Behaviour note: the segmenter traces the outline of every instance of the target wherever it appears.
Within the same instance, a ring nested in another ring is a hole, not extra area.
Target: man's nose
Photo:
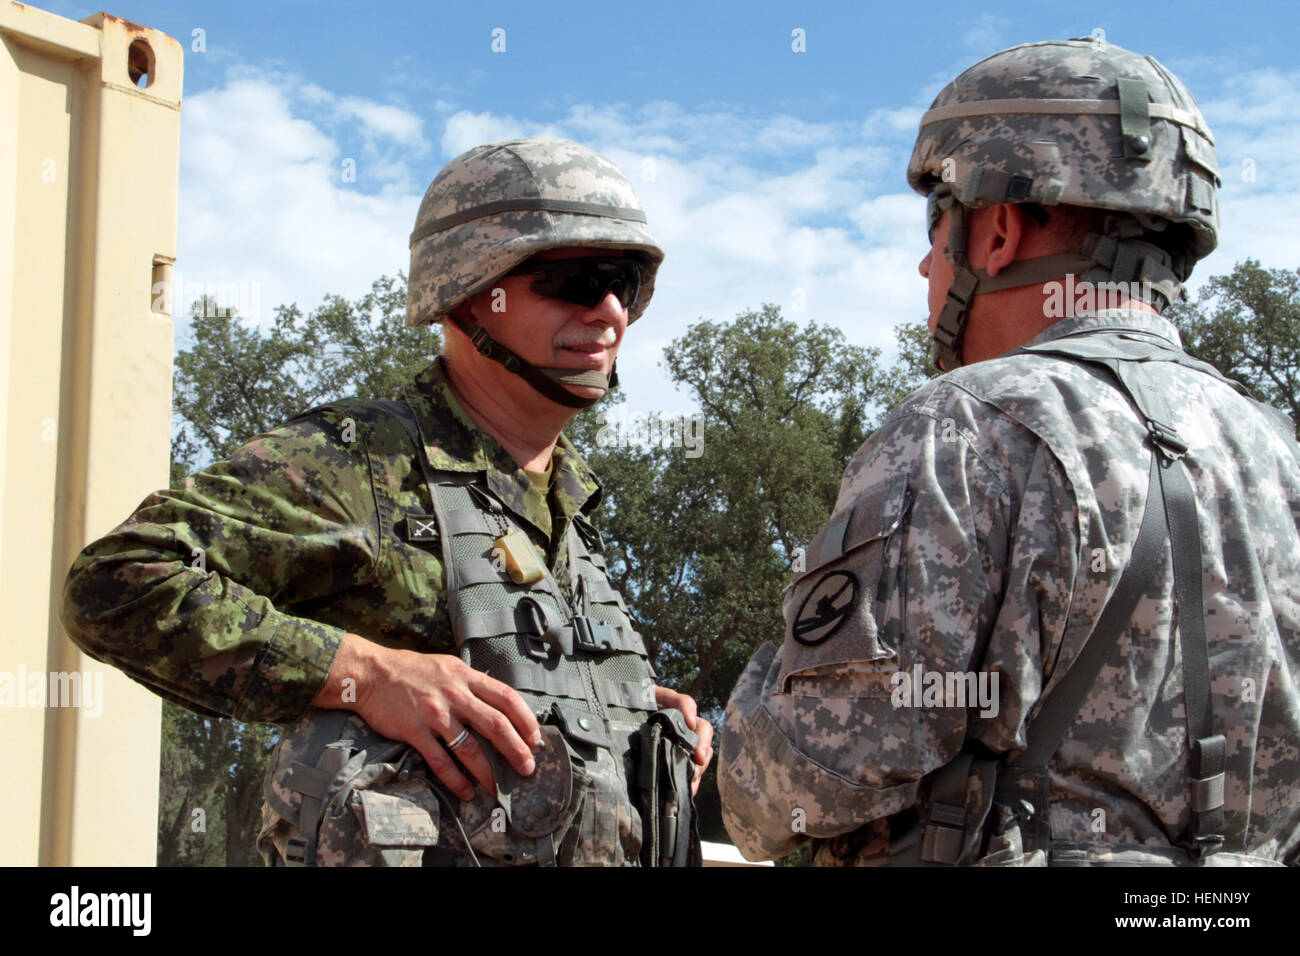
[[[925,255],[919,264],[919,271],[922,277],[926,278],[928,280],[930,273],[930,266],[933,252],[931,251]]]
[[[613,291],[609,291],[598,304],[584,311],[582,318],[584,322],[591,323],[600,322],[615,326],[625,325],[628,317],[628,309],[622,305],[618,295]]]

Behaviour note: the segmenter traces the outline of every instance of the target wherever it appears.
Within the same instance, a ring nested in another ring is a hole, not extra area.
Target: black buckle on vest
[[[521,631],[525,653],[534,660],[544,661],[549,658],[548,645],[555,645],[564,656],[573,656],[573,631],[557,621],[551,613],[532,596],[524,596],[516,607],[524,612],[527,622],[532,625],[532,631],[525,633]]]
[[[609,652],[614,650],[609,625],[591,619],[583,616],[574,617],[574,642],[577,647],[592,653]]]
[[[284,856],[285,866],[309,866],[308,860],[310,847],[309,841],[300,834],[287,838]]]
[[[1176,431],[1160,422],[1148,418],[1146,425],[1150,437],[1168,461],[1178,461],[1188,450],[1188,446],[1180,437]]]
[[[1191,749],[1192,788],[1191,801],[1192,818],[1191,839],[1187,848],[1192,856],[1197,859],[1218,849],[1226,841],[1222,833],[1224,822],[1224,802],[1226,741],[1224,735],[1214,735],[1195,740]]]
[[[966,808],[962,805],[935,802],[931,805],[930,818],[923,831],[920,855],[921,862],[948,865],[955,865],[960,858],[966,835]]]

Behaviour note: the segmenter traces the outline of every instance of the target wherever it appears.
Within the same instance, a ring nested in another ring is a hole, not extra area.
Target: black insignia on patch
[[[815,646],[827,640],[846,620],[857,603],[858,595],[858,581],[852,573],[844,571],[826,573],[805,598],[798,611],[792,629],[792,635],[797,642],[806,646]]]

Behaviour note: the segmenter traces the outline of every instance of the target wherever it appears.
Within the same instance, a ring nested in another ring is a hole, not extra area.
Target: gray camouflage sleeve
[[[1025,701],[1019,687],[1038,692],[1044,648],[1060,640],[1078,543],[1073,499],[1060,464],[1031,434],[978,406],[950,388],[895,413],[863,446],[845,474],[836,512],[806,550],[806,566],[786,589],[786,638],[780,650],[767,644],[755,655],[732,694],[724,720],[719,760],[719,785],[727,830],[748,859],[774,858],[792,852],[804,837],[831,838],[914,805],[920,778],[950,761],[972,735],[998,751],[1016,746]],[[961,701],[949,688],[975,698]]]

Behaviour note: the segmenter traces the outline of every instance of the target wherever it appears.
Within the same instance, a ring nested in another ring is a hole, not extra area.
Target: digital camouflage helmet
[[[1094,38],[1025,44],[997,53],[965,71],[940,92],[924,115],[908,168],[909,185],[930,200],[929,218],[931,234],[945,208],[951,215],[945,255],[955,272],[934,332],[936,365],[945,370],[961,365],[961,343],[969,304],[974,294],[1054,280],[1071,273],[1090,283],[1131,283],[1150,291],[1159,308],[1183,297],[1182,285],[1196,261],[1212,252],[1217,242],[1217,187],[1220,183],[1212,135],[1190,91],[1159,62]],[[967,209],[1004,203],[1083,206],[1109,211],[1102,234],[1091,233],[1080,250],[1015,262],[991,279],[983,270],[970,270],[966,255]]]
[[[411,261],[408,288],[407,325],[427,325],[448,316],[472,340],[478,351],[528,380],[541,394],[574,408],[592,404],[561,387],[562,382],[608,388],[616,384],[616,376],[570,369],[538,369],[492,340],[486,331],[452,312],[469,297],[492,286],[513,269],[541,251],[568,246],[588,246],[634,253],[642,260],[640,290],[628,306],[629,323],[640,317],[652,297],[656,272],[665,255],[647,229],[645,215],[628,180],[610,160],[579,143],[558,139],[520,139],[480,145],[451,160],[436,176],[423,198],[410,239]]]

